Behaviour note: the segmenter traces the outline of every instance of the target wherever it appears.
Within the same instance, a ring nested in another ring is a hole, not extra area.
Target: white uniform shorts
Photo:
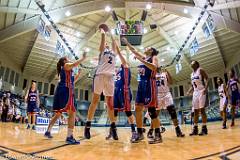
[[[198,90],[193,92],[193,96],[192,103],[194,109],[200,109],[205,107],[206,101],[206,94],[204,94],[204,89],[202,90]]]
[[[94,77],[93,88],[93,92],[96,94],[101,95],[102,91],[104,95],[105,96],[113,96],[114,94],[114,77],[112,75],[108,75],[100,74],[101,75],[97,75]]]
[[[223,111],[224,110],[224,106],[227,106],[227,98],[225,97],[221,98],[220,99],[220,106],[219,104],[220,108],[220,111]]]
[[[173,105],[174,103],[173,104],[173,99],[171,93],[169,92],[165,93],[158,93],[158,105],[157,109],[167,109],[167,107]]]

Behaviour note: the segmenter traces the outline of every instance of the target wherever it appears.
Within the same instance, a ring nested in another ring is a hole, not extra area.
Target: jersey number
[[[113,59],[110,55],[109,58],[108,63],[111,64],[112,64],[112,59]]]

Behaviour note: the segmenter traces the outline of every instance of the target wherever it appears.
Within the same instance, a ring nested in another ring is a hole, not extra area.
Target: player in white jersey
[[[114,87],[114,83],[115,65],[115,54],[116,48],[113,37],[111,35],[112,43],[112,50],[106,42],[106,35],[104,29],[99,27],[101,34],[101,41],[99,51],[100,51],[99,58],[99,64],[98,64],[94,78],[93,87],[93,94],[91,103],[88,110],[87,120],[84,131],[84,137],[88,139],[92,138],[91,137],[90,130],[91,124],[91,120],[93,119],[97,106],[99,102],[101,93],[103,92],[104,96],[105,96],[108,108],[108,114],[111,124],[110,132],[114,140],[118,140],[118,139],[115,122],[113,104]]]
[[[192,86],[189,90],[187,94],[190,95],[191,92],[193,91],[192,107],[194,108],[194,127],[192,133],[190,133],[190,136],[197,135],[203,136],[208,134],[207,126],[206,125],[207,121],[207,117],[205,109],[207,91],[208,87],[208,76],[205,71],[201,68],[200,69],[200,64],[196,61],[192,61],[191,66],[193,70],[191,77]],[[202,129],[200,133],[198,135],[198,125],[199,115],[201,112],[202,120]]]
[[[169,72],[165,69],[160,69],[159,67],[157,75],[156,76],[157,91],[158,103],[157,112],[159,116],[160,110],[168,110],[168,112],[175,127],[176,135],[178,137],[183,137],[185,136],[182,132],[179,126],[176,110],[174,105],[173,100],[169,87],[172,83],[172,78]],[[148,133],[148,137],[152,137],[153,129],[151,125],[151,128]]]
[[[222,129],[226,129],[227,128],[226,124],[227,120],[227,110],[226,112],[228,102],[227,101],[227,93],[225,84],[223,82],[222,78],[218,77],[217,80],[218,87],[218,91],[220,99],[220,105],[219,103],[220,109],[220,113],[223,120],[223,124],[221,125],[223,125]]]

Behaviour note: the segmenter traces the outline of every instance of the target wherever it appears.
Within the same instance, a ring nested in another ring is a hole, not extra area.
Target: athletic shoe
[[[142,132],[145,133],[146,131],[146,129],[144,128],[142,128]]]
[[[223,129],[227,129],[226,122],[227,121],[223,122],[222,130]]]
[[[194,126],[193,130],[191,131],[193,132],[189,134],[189,136],[193,136],[198,135],[198,126]]]
[[[232,119],[231,127],[234,127],[235,125],[234,119],[233,121]]]
[[[162,126],[160,128],[160,133],[164,133],[166,130],[166,128]]]
[[[31,128],[29,123],[28,125],[27,123],[27,128],[25,129],[30,129]]]
[[[134,135],[135,136],[131,138],[131,143],[137,143],[144,139],[144,135],[142,134],[137,133]]]
[[[34,124],[32,127],[32,130],[36,130],[36,128]]]
[[[147,138],[154,138],[153,133],[153,129],[149,129],[149,130],[147,134]]]
[[[85,127],[84,130],[84,136],[86,139],[90,139],[91,138],[90,129],[91,128]]]
[[[162,143],[162,138],[161,133],[155,133],[155,137],[150,139],[148,142],[150,143],[148,144],[153,144]]]
[[[70,145],[75,145],[80,144],[80,141],[78,141],[74,138],[72,137],[74,136],[71,136],[66,138],[66,143]]]
[[[117,129],[116,128],[112,129],[114,128],[110,128],[109,133],[109,135],[104,139],[108,140],[112,138],[115,140],[118,140]]]
[[[117,129],[115,128],[111,128],[111,133],[114,140],[118,140]]]
[[[53,137],[50,132],[46,131],[44,135],[46,137],[50,139],[53,138]]]
[[[185,134],[183,134],[179,126],[178,125],[175,129],[176,132],[176,136],[179,137],[185,137]]]
[[[203,125],[205,126],[202,126],[202,129],[200,133],[199,132],[199,136],[203,136],[208,134],[207,126]]]

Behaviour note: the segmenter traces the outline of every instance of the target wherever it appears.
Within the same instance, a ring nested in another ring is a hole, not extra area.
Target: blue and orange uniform
[[[116,75],[115,83],[114,96],[114,109],[120,111],[131,111],[131,105],[132,95],[130,86],[131,78],[131,72],[129,68],[122,65],[121,66],[117,72]]]
[[[67,70],[62,67],[60,73],[60,81],[55,92],[53,106],[53,111],[58,112],[66,112],[69,110],[76,111],[75,105],[74,90],[74,72],[71,70]]]
[[[27,104],[27,112],[30,113],[35,113],[39,112],[38,101],[38,91],[36,90],[32,91],[31,88],[28,93]]]
[[[138,89],[136,99],[136,104],[143,105],[146,107],[157,107],[157,98],[156,81],[156,71],[154,71],[148,68],[146,65],[142,64],[138,66],[138,71],[140,76],[140,80],[138,85]],[[154,58],[150,57],[146,59],[147,62],[152,63],[153,59]]]

